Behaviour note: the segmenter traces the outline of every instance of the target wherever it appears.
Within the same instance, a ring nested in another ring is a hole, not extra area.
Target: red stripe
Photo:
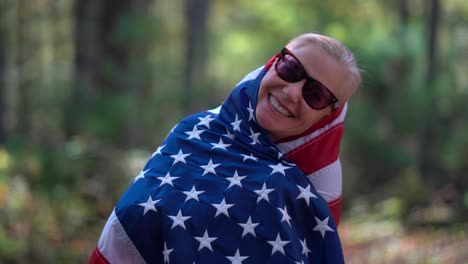
[[[341,139],[344,131],[344,124],[340,123],[326,131],[320,135],[292,150],[286,154],[287,157],[297,164],[298,167],[307,175],[327,166],[338,159]]]
[[[89,264],[110,264],[107,260],[101,253],[98,248],[97,246],[93,252],[93,253],[89,262]]]
[[[342,198],[341,196],[335,200],[328,203],[330,210],[335,222],[336,226],[338,226],[340,218],[342,206]]]
[[[278,54],[276,54],[271,58],[270,58],[266,64],[265,63],[264,69],[268,71],[271,68],[275,61],[278,56]]]

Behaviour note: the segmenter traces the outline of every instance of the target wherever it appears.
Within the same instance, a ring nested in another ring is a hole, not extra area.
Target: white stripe
[[[260,67],[251,72],[244,77],[236,86],[243,82],[255,79],[264,67],[265,66],[260,66]]]
[[[295,140],[290,141],[278,144],[277,145],[278,149],[283,153],[285,154],[290,151],[300,146],[322,134],[331,128],[340,123],[343,123],[345,118],[348,105],[347,103],[346,103],[342,111],[338,117],[330,123],[326,125],[322,128],[316,130],[312,133],[304,136]]]
[[[249,81],[255,79],[261,71],[262,70],[264,66],[262,66],[258,68],[246,75],[236,86],[243,82]],[[219,114],[221,110],[222,105],[221,105],[216,108],[208,110],[208,112],[215,114]]]
[[[339,158],[336,161],[325,167],[313,173],[308,175],[307,177],[312,184],[320,195],[328,202],[330,202],[340,197],[342,193],[342,173],[341,164]]]
[[[99,250],[103,256],[107,259],[109,263],[146,263],[132,242],[127,235],[115,213],[114,209],[104,228],[98,243]]]

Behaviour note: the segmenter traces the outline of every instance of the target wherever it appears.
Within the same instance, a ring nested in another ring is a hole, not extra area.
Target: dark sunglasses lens
[[[323,87],[317,82],[313,81],[309,81],[304,85],[303,90],[303,95],[304,99],[309,106],[314,109],[319,110],[326,108],[331,100],[332,95]]]
[[[295,58],[288,54],[284,54],[284,55],[280,57],[276,64],[276,69],[278,76],[287,82],[297,82],[303,79],[304,79],[304,70],[302,66]]]

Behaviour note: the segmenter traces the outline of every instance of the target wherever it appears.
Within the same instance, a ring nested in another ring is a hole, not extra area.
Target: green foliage
[[[2,6],[1,27],[5,35],[6,62],[1,65],[5,78],[1,83],[6,110],[2,115],[8,135],[0,151],[0,263],[79,263],[87,261],[106,219],[119,197],[172,127],[182,116],[182,97],[189,95],[196,110],[215,108],[243,76],[263,64],[294,36],[307,32],[318,32],[340,39],[354,52],[363,71],[363,86],[350,101],[342,150],[345,203],[351,231],[357,230],[351,245],[364,246],[375,241],[388,241],[394,235],[403,240],[406,231],[401,225],[414,214],[416,207],[427,206],[429,212],[439,218],[453,208],[460,216],[451,222],[455,229],[462,230],[468,211],[468,183],[465,176],[468,169],[468,117],[467,38],[468,4],[462,0],[441,1],[441,19],[437,35],[435,75],[428,76],[427,10],[425,1],[408,1],[408,21],[403,24],[399,1],[335,0],[212,1],[208,30],[206,65],[207,76],[188,93],[183,86],[187,44],[183,0],[135,2],[138,8],[121,14],[107,40],[115,50],[108,51],[107,58],[101,58],[93,17],[87,20],[93,29],[85,35],[87,55],[96,57],[95,65],[85,65],[79,75],[74,68],[77,58],[72,0],[57,2],[47,0],[28,5],[23,1],[8,1]],[[437,157],[431,165],[438,177],[430,178],[419,170],[424,144],[432,145],[431,151]],[[27,101],[30,131],[18,134],[23,101]],[[435,231],[437,238],[457,237],[452,241],[466,241],[466,232]],[[440,199],[440,186],[455,185],[450,199]],[[427,126],[426,119],[433,122],[432,138],[425,142],[420,139]],[[422,257],[412,262],[443,263],[431,260],[432,255]],[[363,259],[376,263],[385,263],[375,254]],[[70,120],[77,126],[69,131],[63,131]],[[392,257],[384,242],[379,251]],[[397,258],[391,263],[406,262]],[[75,73],[83,79],[74,80]]]

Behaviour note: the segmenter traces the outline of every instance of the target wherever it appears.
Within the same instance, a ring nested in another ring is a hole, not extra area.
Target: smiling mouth
[[[291,118],[295,116],[288,111],[288,110],[281,106],[279,102],[270,94],[269,94],[268,98],[270,103],[276,111],[285,116]]]

